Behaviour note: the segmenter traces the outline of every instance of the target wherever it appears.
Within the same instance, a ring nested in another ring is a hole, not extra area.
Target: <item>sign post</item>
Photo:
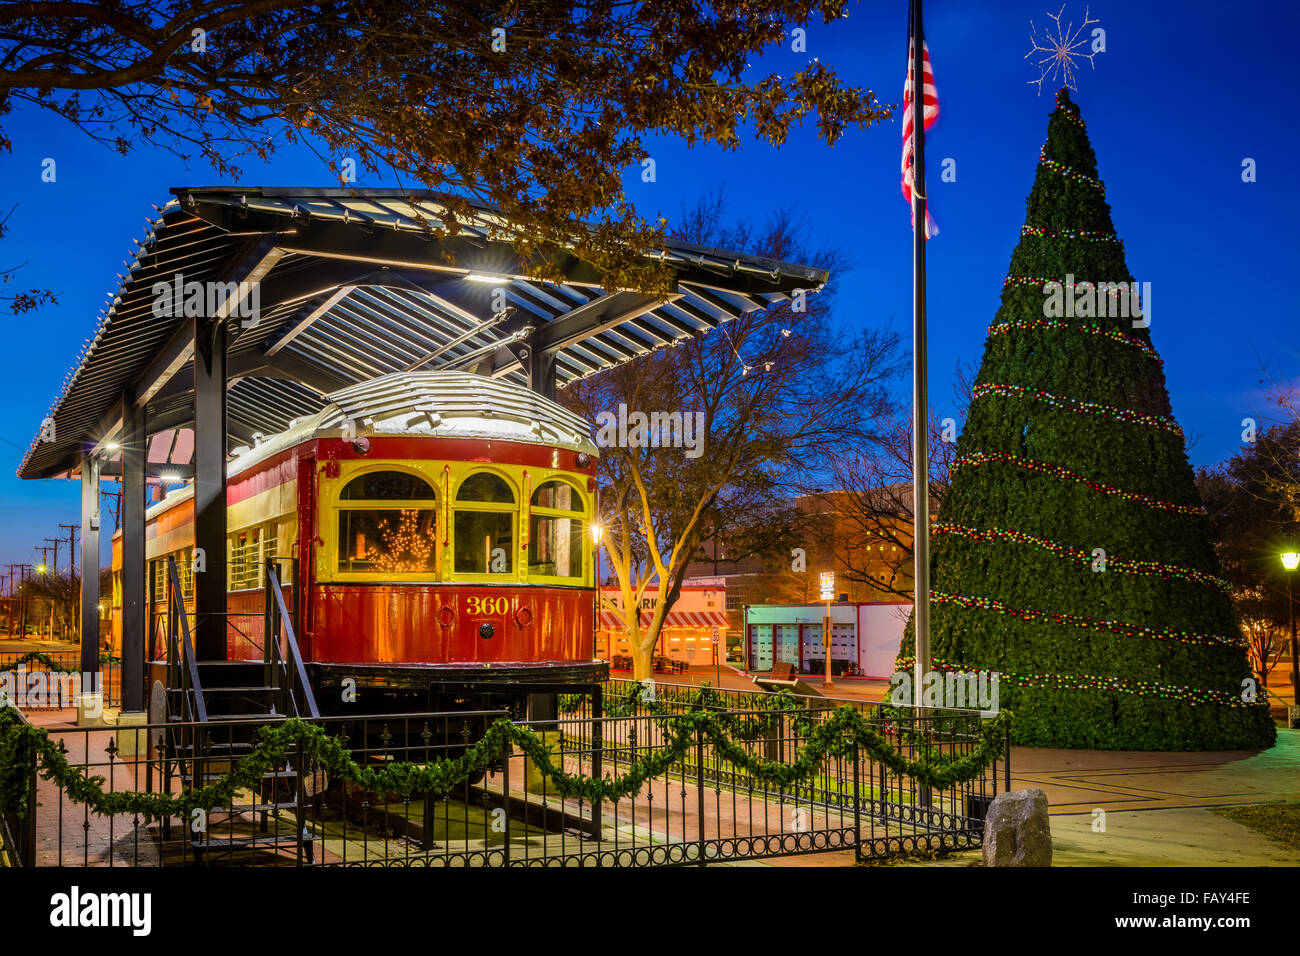
[[[711,631],[713,653],[715,665],[715,676],[716,686],[720,689],[720,649],[719,645],[720,641],[719,626],[713,625]]]
[[[823,641],[825,652],[825,673],[824,688],[833,690],[831,655],[833,625],[830,612],[830,604],[834,597],[835,579],[834,572],[821,572],[820,577],[820,597],[825,603],[825,614],[823,618]]]

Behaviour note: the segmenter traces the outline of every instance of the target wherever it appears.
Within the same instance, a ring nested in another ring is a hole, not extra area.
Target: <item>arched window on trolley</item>
[[[518,518],[515,489],[504,477],[492,471],[479,471],[471,474],[462,481],[456,490],[452,530],[453,574],[458,580],[507,582],[516,579],[515,561],[516,522]]]
[[[340,492],[336,504],[338,542],[337,573],[379,579],[433,580],[436,573],[436,549],[438,504],[435,489],[424,478],[411,472],[389,468],[364,472],[349,479]]]
[[[538,486],[531,496],[528,547],[528,572],[530,581],[581,586],[585,581],[584,558],[587,550],[584,532],[586,508],[584,498],[578,488],[566,481],[549,479]]]

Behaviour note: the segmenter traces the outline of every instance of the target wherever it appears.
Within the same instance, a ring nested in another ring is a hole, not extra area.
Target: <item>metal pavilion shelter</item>
[[[633,290],[603,288],[597,269],[571,254],[551,260],[564,276],[562,283],[536,279],[508,241],[496,237],[510,224],[484,204],[454,237],[437,238],[447,210],[444,197],[432,192],[296,188],[178,187],[134,249],[127,271],[17,471],[25,479],[81,477],[83,672],[98,672],[99,485],[102,478],[122,478],[123,656],[123,711],[144,711],[145,587],[145,507],[149,480],[190,479],[194,484],[195,544],[206,554],[206,571],[194,584],[196,652],[203,659],[223,656],[226,597],[226,467],[229,448],[285,430],[293,420],[322,411],[327,394],[390,372],[457,369],[520,383],[549,398],[564,385],[785,299],[797,289],[816,290],[829,278],[823,270],[672,241],[659,253],[674,273],[675,289],[664,301]],[[193,283],[207,290],[200,315],[168,292]]]

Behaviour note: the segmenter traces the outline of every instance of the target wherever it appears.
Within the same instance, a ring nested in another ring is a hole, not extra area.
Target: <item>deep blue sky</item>
[[[1221,461],[1239,447],[1242,417],[1268,415],[1260,385],[1262,361],[1288,380],[1300,373],[1295,306],[1283,279],[1296,253],[1300,211],[1295,114],[1300,88],[1290,41],[1300,16],[1291,4],[1242,1],[1229,8],[1204,0],[1176,4],[1110,0],[1089,5],[1107,35],[1107,51],[1082,67],[1077,95],[1133,275],[1153,283],[1153,341],[1164,357],[1174,413],[1196,443],[1190,454],[1196,465]],[[4,208],[18,204],[0,251],[6,266],[26,261],[18,285],[54,288],[61,302],[10,322],[7,373],[0,382],[0,565],[33,559],[32,547],[77,516],[77,486],[66,482],[20,482],[15,470],[123,266],[132,237],[141,237],[152,204],[166,202],[169,186],[218,182],[212,170],[152,150],[119,157],[50,114],[22,109],[3,118],[14,152],[0,157],[0,174],[9,186]],[[954,363],[978,360],[1018,232],[1053,100],[1049,86],[1038,96],[1028,52],[1030,17],[1040,28],[1061,0],[929,0],[926,27],[942,112],[926,143],[932,206],[942,234],[929,244],[930,388],[939,410],[950,400]],[[645,184],[629,169],[628,192],[642,213],[676,215],[703,193],[725,187],[734,216],[760,220],[773,210],[790,206],[802,213],[816,240],[845,248],[857,266],[842,278],[840,312],[849,323],[892,326],[910,341],[911,277],[909,218],[899,187],[900,128],[897,121],[847,135],[831,150],[805,128],[778,151],[750,142],[739,154],[652,140],[658,182]],[[792,73],[815,56],[887,102],[900,101],[905,59],[906,0],[853,5],[848,20],[810,31],[807,55],[775,49],[754,67]],[[278,154],[268,166],[248,164],[241,182],[250,185],[337,185],[314,154],[300,150]],[[957,160],[957,182],[939,182],[939,163],[948,156]],[[40,182],[42,158],[57,159],[57,183]],[[1258,161],[1258,182],[1240,181],[1244,157]],[[1082,3],[1070,4],[1065,19],[1081,20]]]

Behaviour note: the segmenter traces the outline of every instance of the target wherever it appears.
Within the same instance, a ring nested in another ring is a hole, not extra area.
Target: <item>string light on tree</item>
[[[987,333],[991,336],[1007,334],[1013,331],[1045,331],[1079,333],[1100,336],[1138,350],[1158,364],[1163,365],[1163,360],[1149,343],[1137,337],[1112,329],[1108,329],[1095,322],[1085,324],[1071,323],[1058,319],[1045,318],[1040,320],[1019,321],[990,325]]]
[[[1250,708],[1258,705],[1243,700],[1239,692],[1201,688],[1184,685],[1169,685],[1112,676],[1044,674],[1022,675],[998,670],[999,680],[1014,685],[1049,689],[1055,691],[1090,691],[1113,692],[1131,695],[1181,701],[1192,706],[1209,705],[1234,708]],[[971,668],[939,658],[933,658],[934,669],[942,672],[969,673]],[[904,657],[895,662],[898,669],[910,669],[913,664],[913,657]]]
[[[1122,245],[1122,241],[1114,232],[1108,232],[1068,229],[1048,229],[1040,227],[1026,225],[1021,228],[1021,236],[1035,236],[1043,238],[1060,238],[1091,242],[1114,242]]]
[[[938,604],[952,604],[968,609],[979,610],[1008,616],[1032,623],[1047,623],[1135,638],[1191,644],[1218,646],[1246,647],[1246,640],[1239,635],[1204,634],[1169,628],[1160,628],[1126,622],[1092,618],[1060,612],[1014,607],[993,599],[930,591],[931,602]]]
[[[978,452],[957,458],[950,467],[954,472],[961,467],[978,466],[999,462],[1009,463],[1018,467],[1051,475],[1055,477],[1080,483],[1095,491],[1152,508],[1182,514],[1205,514],[1204,506],[1180,505],[1143,494],[1131,492],[1089,479],[1065,468],[1034,459],[1003,453],[991,453]]]
[[[998,528],[980,529],[936,521],[932,526],[932,535],[948,534],[982,542],[1005,542],[1032,547],[1076,562],[1088,568],[1094,559],[1089,550],[1070,547],[1066,545],[1017,531]],[[1163,581],[1180,580],[1220,590],[1228,594],[1233,593],[1233,586],[1222,578],[1193,569],[1161,562],[1129,559],[1112,554],[1107,557],[1106,566],[1108,570],[1140,576],[1156,577]]]
[[[1099,403],[1081,401],[1055,395],[1051,393],[1018,385],[986,383],[975,387],[972,391],[973,399],[987,396],[1027,398],[1043,402],[1076,414],[1086,414],[1121,422],[1146,425],[1162,429],[1182,437],[1182,428],[1172,419],[1166,416],[1145,414],[1137,411]]]
[[[1101,181],[1075,167],[1047,157],[1045,153],[1046,146],[1040,146],[1039,163],[1050,170],[1059,174],[1068,180],[1096,189],[1103,199],[1105,196],[1105,186]]]
[[[1076,107],[1072,104],[1062,102],[1060,90],[1055,96],[1055,105],[1060,116],[1080,129],[1086,131],[1086,124],[1078,113]]]

